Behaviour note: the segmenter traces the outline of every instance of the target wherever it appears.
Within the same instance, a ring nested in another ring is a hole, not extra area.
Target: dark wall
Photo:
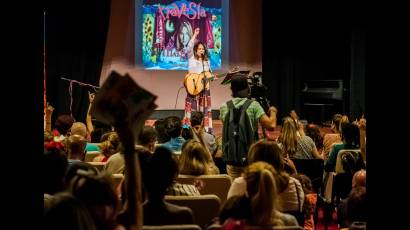
[[[329,114],[317,114],[319,120],[324,121],[330,119],[331,113],[336,112],[357,116],[356,114],[364,111],[364,100],[365,28],[359,12],[355,12],[350,8],[346,9],[337,7],[327,9],[314,5],[299,5],[273,4],[269,1],[263,1],[263,50],[262,54],[263,72],[263,81],[270,88],[268,96],[274,106],[278,106],[280,117],[287,115],[291,109],[296,109],[301,118],[305,118],[306,113],[310,112],[304,105],[305,99],[301,93],[304,83],[313,80],[342,80],[345,90],[345,98],[341,101],[335,102]],[[334,103],[326,100],[322,103]],[[350,103],[354,97],[354,104]],[[351,84],[354,86],[352,91]],[[355,111],[354,115],[351,111]]]
[[[84,1],[74,0],[60,3],[52,3],[46,8],[45,29],[46,73],[47,99],[51,105],[55,107],[52,120],[54,121],[58,115],[65,113],[72,114],[77,121],[85,121],[88,105],[88,91],[93,91],[92,88],[81,86],[77,84],[72,84],[71,96],[69,91],[70,82],[62,80],[61,77],[97,86],[99,81],[103,60],[109,20],[111,0],[96,0]]]

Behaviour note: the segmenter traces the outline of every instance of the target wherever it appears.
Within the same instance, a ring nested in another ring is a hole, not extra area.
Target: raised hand
[[[201,29],[197,28],[194,30],[194,36],[197,36],[199,34],[200,30]]]
[[[49,102],[47,102],[46,111],[47,114],[52,114],[54,110],[54,107],[49,104]]]
[[[88,92],[89,98],[89,102],[92,103],[93,102],[95,97],[95,93],[92,93]]]

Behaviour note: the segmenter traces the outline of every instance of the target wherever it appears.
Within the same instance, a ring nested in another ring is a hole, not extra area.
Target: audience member
[[[255,162],[262,161],[271,164],[276,169],[277,173],[275,177],[279,199],[278,200],[279,205],[278,208],[281,212],[298,213],[302,211],[304,200],[304,194],[302,186],[298,180],[288,175],[284,170],[285,163],[283,159],[283,152],[276,142],[267,140],[259,140],[250,147],[248,155],[248,161],[250,165]],[[239,195],[245,194],[247,185],[244,177],[238,177],[233,182],[228,193],[228,198]]]
[[[334,114],[332,120],[331,127],[332,133],[325,134],[323,138],[323,145],[322,156],[324,157],[325,161],[328,157],[333,144],[338,143],[342,143],[341,134],[341,125],[342,115],[340,114]]]
[[[44,156],[43,167],[44,167],[43,172],[44,193],[51,195],[53,195],[58,192],[63,191],[64,187],[64,178],[68,165],[66,153],[62,150],[57,148],[53,148],[48,150],[47,150]]]
[[[166,133],[170,136],[170,140],[161,145],[167,148],[168,148],[175,153],[181,151],[182,146],[185,141],[185,139],[181,136],[182,132],[182,122],[180,118],[176,116],[170,116],[165,119],[165,127]]]
[[[206,150],[204,146],[198,141],[194,140],[187,140],[182,147],[181,155],[179,159],[179,168],[180,174],[191,175],[200,175],[219,174],[219,169],[215,165],[210,154]]]
[[[70,135],[67,139],[65,143],[66,143],[66,148],[68,156],[68,164],[69,166],[73,164],[75,162],[83,161],[86,153],[86,141],[84,137],[79,135]]]
[[[81,122],[74,122],[70,130],[70,135],[79,135],[85,138],[86,142],[87,140],[86,147],[86,151],[100,151],[98,145],[92,144],[90,143],[91,139],[91,136],[89,132],[88,132],[85,124]]]
[[[294,216],[280,212],[278,208],[278,190],[275,179],[278,175],[275,169],[269,164],[265,162],[255,162],[246,167],[244,173],[244,179],[246,182],[246,195],[235,196],[228,199],[223,207],[219,216],[221,224],[225,224],[231,220],[235,221],[243,219],[246,220],[247,225],[262,226],[262,227],[281,226],[297,226],[298,223]]]
[[[102,141],[99,145],[101,152],[103,155],[102,156],[98,156],[93,159],[94,162],[106,162],[110,156],[114,154],[119,152],[121,147],[121,143],[118,134],[115,132],[111,132],[102,136]],[[104,139],[107,138],[106,140]]]
[[[304,227],[305,230],[313,230],[315,229],[314,216],[317,200],[317,193],[313,193],[312,183],[310,179],[310,178],[303,174],[295,174],[291,176],[297,179],[298,179],[302,186],[305,195],[304,206],[303,204],[305,214]]]
[[[157,132],[157,140],[158,144],[162,144],[168,142],[170,140],[170,136],[167,134],[165,126],[165,119],[159,119],[154,122],[154,127]]]
[[[330,172],[335,171],[337,156],[338,155],[340,150],[345,149],[359,149],[360,141],[360,137],[359,130],[357,126],[351,123],[343,123],[342,128],[342,139],[343,143],[341,144],[334,144],[327,160],[325,161],[324,168],[326,172]]]
[[[322,136],[320,132],[319,126],[314,124],[309,124],[306,126],[306,130],[305,134],[311,138],[314,142],[317,150],[320,155],[322,154],[323,150],[323,140]]]
[[[297,131],[297,125],[293,119],[289,117],[285,117],[283,122],[283,126],[278,140],[282,149],[283,149],[285,154],[285,158],[308,159],[312,159],[316,158],[318,159],[322,159],[317,150],[315,144],[312,139],[308,136],[304,135],[300,135]]]
[[[143,204],[144,220],[144,225],[159,225],[182,224],[193,224],[193,214],[191,209],[171,204],[165,201],[164,197],[168,188],[172,186],[175,178],[178,174],[178,166],[172,155],[172,152],[167,148],[157,147],[149,162],[149,167],[146,168],[147,171],[143,173],[143,182],[149,199]]]

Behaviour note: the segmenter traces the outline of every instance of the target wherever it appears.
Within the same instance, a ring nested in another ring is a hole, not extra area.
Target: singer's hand
[[[199,34],[200,30],[199,28],[196,28],[194,32],[194,36],[197,36]]]

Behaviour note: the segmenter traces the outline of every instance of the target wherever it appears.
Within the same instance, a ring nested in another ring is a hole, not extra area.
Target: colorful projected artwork
[[[196,38],[207,46],[210,57],[211,67],[214,70],[220,69],[222,64],[222,26],[221,22],[222,10],[221,3],[216,5],[208,6],[204,3],[187,1],[185,0],[172,2],[164,6],[163,1],[144,0],[142,8],[142,61],[143,65],[146,69],[165,70],[188,70],[188,65],[187,46],[193,33],[196,28],[200,28],[200,35]]]

